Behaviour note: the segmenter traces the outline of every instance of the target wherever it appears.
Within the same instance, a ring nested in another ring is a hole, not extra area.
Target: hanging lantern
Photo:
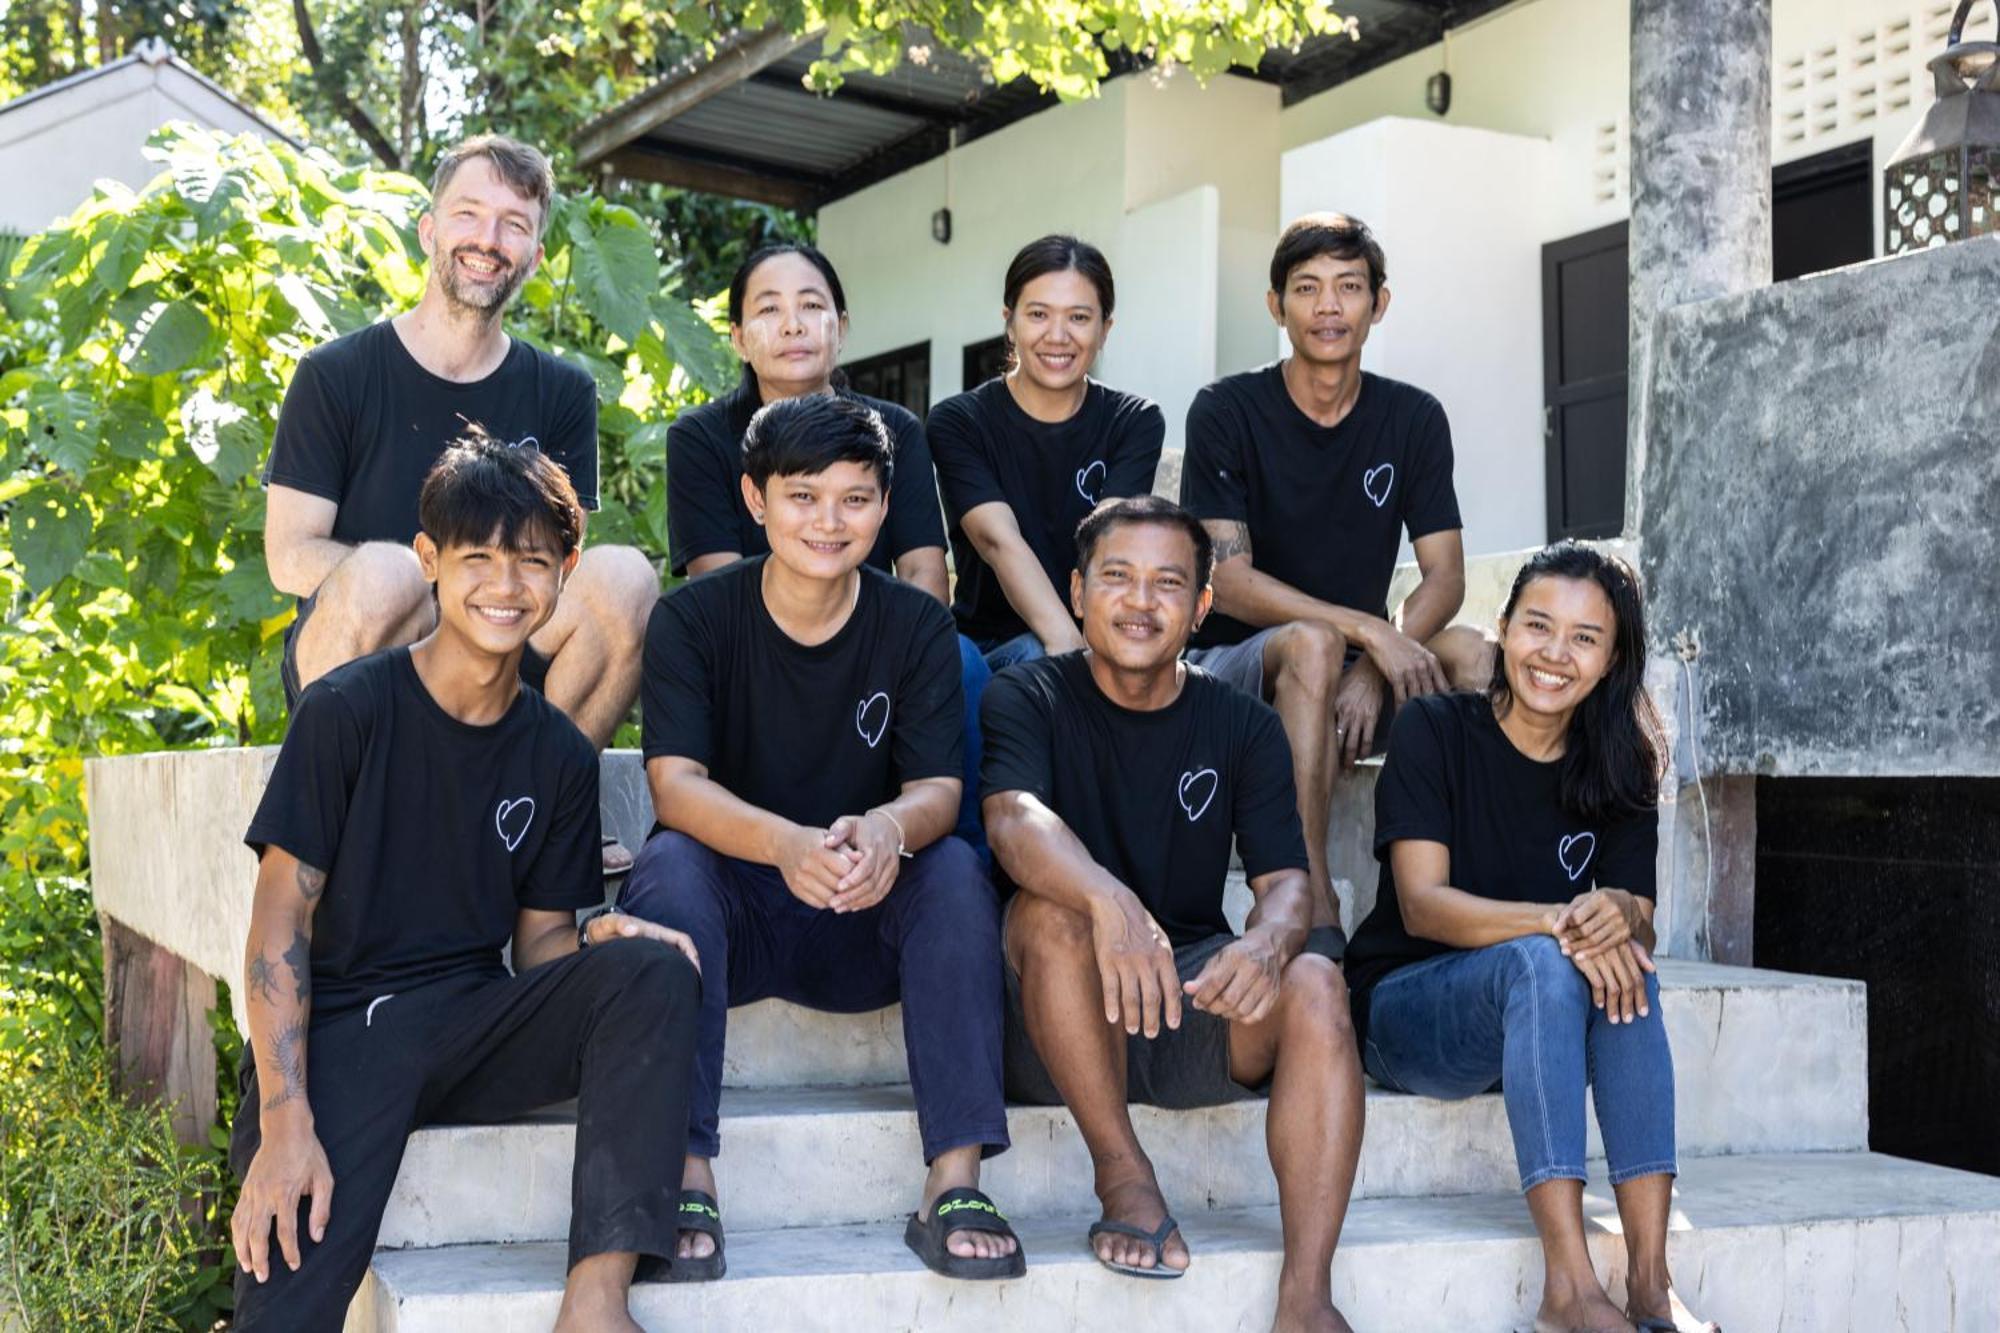
[[[1893,254],[1933,247],[1970,236],[2000,231],[1995,183],[2000,180],[2000,43],[1961,40],[1974,0],[1960,0],[1950,29],[1947,49],[1928,63],[1936,84],[1936,99],[1921,123],[1903,143],[1885,172],[1884,237],[1886,253]]]

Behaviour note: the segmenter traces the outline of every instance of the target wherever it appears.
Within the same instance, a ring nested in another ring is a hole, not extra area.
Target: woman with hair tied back
[[[1150,400],[1109,388],[1089,376],[1112,328],[1115,290],[1111,269],[1101,250],[1070,235],[1048,235],[1022,246],[1006,270],[1001,311],[1010,360],[1004,374],[937,404],[927,423],[945,503],[957,577],[953,611],[961,633],[978,645],[991,669],[1084,646],[1068,597],[1078,523],[1102,500],[1149,493],[1164,440],[1164,416]]]
[[[1658,718],[1644,690],[1645,634],[1640,586],[1628,565],[1574,542],[1544,548],[1520,570],[1499,621],[1498,659],[1489,690],[1415,698],[1396,714],[1376,795],[1376,853],[1382,864],[1377,901],[1346,952],[1354,1022],[1365,1071],[1389,1090],[1454,1100],[1501,1088],[1526,1199],[1545,1253],[1545,1285],[1535,1333],[1720,1333],[1688,1311],[1674,1290],[1664,1253],[1676,1164],[1673,1067],[1652,959],[1658,800],[1664,745]],[[1591,1267],[1581,1203],[1586,1158],[1585,1085],[1591,1089],[1629,1256],[1625,1309],[1612,1303]]]

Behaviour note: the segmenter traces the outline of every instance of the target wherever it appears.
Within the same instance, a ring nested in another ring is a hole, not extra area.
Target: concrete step
[[[1865,1044],[1861,988],[1854,983],[1670,961],[1662,965],[1671,1040],[1676,1051],[1678,1140],[1687,1157],[1780,1151],[1843,1151],[1866,1147]],[[902,1216],[920,1179],[921,1152],[892,1012],[852,1018],[761,1004],[739,1010],[732,1020],[732,1048],[791,1063],[818,1058],[813,1070],[854,1070],[857,1049],[880,1045],[894,1085],[727,1089],[723,1109],[724,1154],[715,1161],[725,1210],[733,1225],[755,1231],[787,1218],[815,1225],[878,1221]],[[559,1109],[507,1125],[430,1127],[413,1135],[380,1234],[386,1248],[560,1239],[567,1234],[574,1117]],[[1357,1197],[1395,1197],[1508,1191],[1517,1180],[1503,1106],[1494,1094],[1449,1104],[1378,1091],[1371,1091]],[[1252,1100],[1194,1112],[1134,1108],[1135,1125],[1181,1212],[1274,1204],[1262,1130],[1264,1103]],[[1090,1179],[1090,1164],[1073,1121],[1062,1108],[1018,1108],[1009,1112],[1014,1148],[989,1164],[985,1183],[1004,1208],[1023,1217],[1062,1211],[1077,1181]],[[746,1041],[742,1018],[762,1023]]]
[[[2000,1180],[1866,1154],[1809,1154],[1690,1160],[1678,1185],[1669,1253],[1680,1289],[1694,1307],[1736,1333],[1989,1333],[2000,1325]],[[954,1283],[927,1273],[902,1244],[898,1225],[730,1233],[728,1278],[714,1284],[646,1285],[635,1290],[634,1314],[648,1329],[699,1330],[1036,1330],[1091,1328],[1262,1330],[1269,1326],[1279,1265],[1279,1228],[1274,1208],[1181,1214],[1196,1261],[1185,1279],[1167,1284],[1122,1278],[1100,1269],[1084,1249],[1090,1196],[1078,1180],[1067,1215],[1020,1221],[1029,1275],[1011,1283]],[[1352,1208],[1334,1268],[1335,1299],[1357,1327],[1411,1333],[1496,1333],[1529,1327],[1542,1283],[1539,1247],[1520,1196],[1361,1200]],[[349,1318],[349,1333],[541,1333],[553,1324],[565,1269],[560,1243],[381,1252]],[[1593,1256],[1615,1299],[1623,1297],[1623,1254],[1610,1190],[1596,1184],[1585,1192]]]

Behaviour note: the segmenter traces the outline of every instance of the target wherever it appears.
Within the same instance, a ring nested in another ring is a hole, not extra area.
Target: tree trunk
[[[186,1144],[205,1143],[217,1113],[216,1056],[207,1016],[216,1003],[216,982],[191,964],[109,916],[100,914],[105,986],[105,1041],[115,1060],[119,1090],[134,1101],[156,1100],[172,1107],[175,1135]]]
[[[383,165],[395,170],[407,170],[407,164],[397,148],[381,130],[340,81],[338,71],[328,67],[305,0],[293,0],[292,6],[302,51],[313,71],[315,79],[338,113]]]

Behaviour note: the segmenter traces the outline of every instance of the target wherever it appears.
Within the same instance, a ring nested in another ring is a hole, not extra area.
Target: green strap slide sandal
[[[1021,1277],[1026,1271],[1025,1255],[1011,1226],[989,1197],[975,1188],[961,1187],[944,1191],[932,1205],[928,1219],[912,1212],[905,1227],[905,1243],[931,1271],[950,1278],[969,1280],[995,1280]],[[989,1259],[954,1255],[947,1246],[947,1237],[954,1231],[978,1231],[1016,1239],[1014,1253]]]
[[[726,1269],[724,1233],[717,1201],[712,1195],[700,1190],[683,1189],[679,1206],[678,1227],[681,1232],[695,1232],[711,1236],[715,1244],[714,1252],[707,1256],[692,1258],[673,1258],[664,1279],[670,1283],[712,1281],[724,1276]]]

